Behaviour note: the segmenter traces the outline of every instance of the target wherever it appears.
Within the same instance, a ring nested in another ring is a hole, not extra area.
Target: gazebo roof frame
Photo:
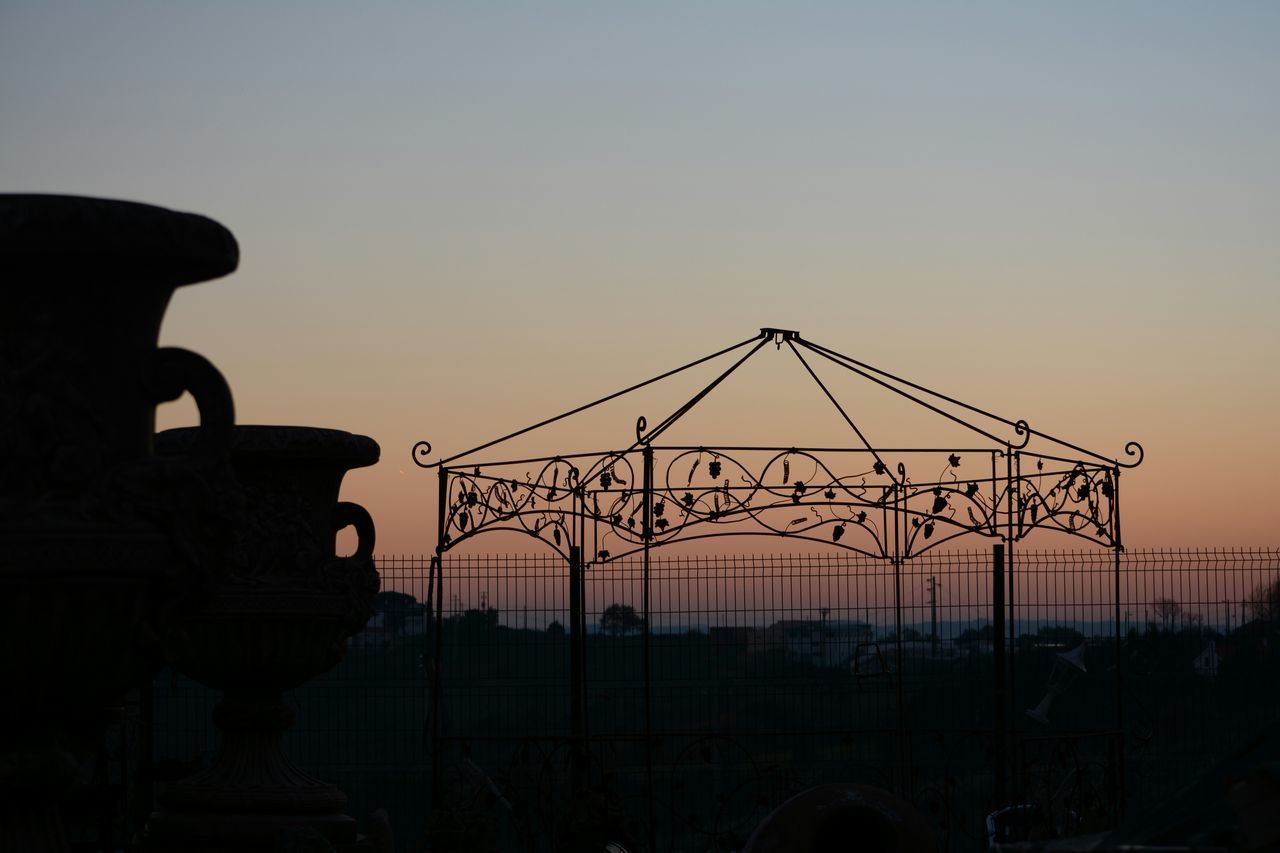
[[[602,563],[670,542],[732,535],[763,534],[815,541],[897,562],[963,535],[976,533],[1011,543],[1038,529],[1057,529],[1121,551],[1118,490],[1120,470],[1140,465],[1144,454],[1138,442],[1127,442],[1123,459],[1112,458],[1031,427],[1026,420],[1006,418],[805,339],[796,331],[766,327],[751,337],[646,380],[433,463],[429,442],[417,442],[412,453],[417,466],[437,469],[441,481],[437,554],[484,531],[505,529],[531,534],[568,558]],[[857,438],[860,445],[844,448],[662,445],[657,440],[770,342],[790,350]],[[733,363],[651,429],[644,415],[637,419],[634,438],[625,449],[477,461],[477,454],[730,354],[738,354]],[[834,364],[984,438],[988,446],[961,448],[876,447],[809,362],[813,357]],[[917,459],[941,455],[947,460],[937,478],[914,480],[903,461],[891,466],[882,456]],[[962,457],[989,454],[990,476],[959,477]],[[869,469],[843,473],[827,460],[864,457]],[[688,477],[672,479],[677,461],[690,461]],[[791,470],[808,462],[814,467],[805,477],[792,480]],[[776,520],[799,507],[807,514],[802,519]],[[514,469],[541,465],[521,480]],[[725,465],[734,467],[734,478],[720,476]],[[754,465],[740,460],[743,453],[756,459]],[[660,475],[653,466],[666,460]],[[1031,449],[1033,439],[1047,447]],[[1001,426],[1013,435],[998,436]]]

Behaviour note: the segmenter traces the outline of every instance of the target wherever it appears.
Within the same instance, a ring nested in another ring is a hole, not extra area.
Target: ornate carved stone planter
[[[281,694],[332,668],[343,656],[348,638],[361,629],[373,611],[379,580],[373,563],[374,525],[361,506],[336,500],[345,471],[375,463],[380,451],[374,440],[340,431],[299,427],[236,427],[231,444],[232,465],[245,493],[245,518],[237,542],[220,571],[210,603],[189,620],[176,666],[190,677],[224,692],[214,718],[223,735],[220,751],[209,768],[164,790],[147,830],[154,850],[247,851],[276,849],[282,834],[305,826],[320,831],[338,850],[355,843],[355,821],[343,813],[347,798],[336,787],[312,777],[292,763],[282,750],[281,737],[294,719]],[[197,437],[194,430],[171,430],[157,438],[162,452],[188,453]],[[349,525],[356,529],[359,547],[351,557],[335,557],[336,531]]]
[[[0,542],[0,676],[6,689],[0,707],[0,850],[65,850],[55,803],[72,784],[77,766],[76,741],[108,701],[150,677],[158,665],[170,620],[198,591],[202,557],[214,545],[228,494],[218,489],[219,460],[234,421],[231,396],[220,374],[205,359],[184,350],[156,348],[162,318],[175,287],[227,274],[236,268],[239,250],[229,231],[208,218],[127,202],[60,196],[0,195]],[[155,406],[188,390],[195,394],[203,426],[187,458],[161,460],[152,455]]]

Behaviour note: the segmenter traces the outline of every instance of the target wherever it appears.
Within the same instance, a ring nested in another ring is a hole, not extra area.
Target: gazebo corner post
[[[574,489],[572,525],[568,535],[572,543],[570,552],[577,564],[580,607],[580,625],[583,644],[580,651],[582,714],[582,731],[585,745],[590,743],[590,715],[588,709],[588,651],[586,646],[587,634],[587,613],[589,609],[586,581],[591,559],[585,552],[585,491],[579,483]]]
[[[446,512],[448,489],[448,470],[442,465],[438,470],[437,534],[434,561],[434,588],[432,588],[432,572],[428,573],[428,600],[434,599],[432,633],[434,638],[431,660],[432,671],[430,684],[431,796],[429,804],[429,813],[433,813],[442,807],[443,766],[442,743],[442,713],[443,615],[443,556],[446,549]]]
[[[1111,468],[1112,484],[1111,517],[1113,538],[1114,580],[1114,647],[1115,661],[1114,680],[1116,731],[1115,745],[1116,753],[1116,786],[1118,819],[1123,819],[1126,811],[1126,794],[1125,761],[1126,743],[1124,724],[1124,691],[1123,638],[1121,618],[1121,601],[1122,591],[1121,576],[1123,545],[1121,537],[1119,491],[1120,465],[1116,464]]]
[[[652,705],[651,628],[651,551],[654,527],[653,518],[653,480],[654,452],[651,444],[645,443],[642,451],[643,465],[643,509],[642,518],[643,566],[642,591],[643,723],[647,797],[647,822],[648,850],[656,851],[656,821],[654,797]]]
[[[907,525],[905,520],[907,495],[904,476],[902,481],[893,483],[894,529],[892,564],[894,572],[895,653],[896,669],[896,719],[899,773],[899,793],[905,797],[910,797],[910,777],[908,757],[908,731],[905,714],[905,664],[904,655],[902,581],[903,556],[906,550],[904,543]]]
[[[570,545],[568,563],[570,610],[570,654],[569,669],[570,732],[572,748],[571,767],[571,786],[574,791],[582,790],[586,783],[584,770],[589,763],[586,755],[585,660],[585,607],[581,548],[577,545]]]
[[[993,809],[1003,808],[1007,803],[1007,748],[1008,736],[1006,718],[1005,640],[1004,597],[1005,544],[997,541],[992,547],[992,565],[991,570],[992,596],[993,688],[992,704],[993,716],[993,731],[992,736],[994,779],[993,792]]]
[[[1014,545],[1025,535],[1024,520],[1024,498],[1022,490],[1021,452],[1010,446],[1006,448],[1006,475],[1008,486],[1010,513],[1004,551],[1006,584],[1005,591],[1006,622],[1007,626],[1006,667],[1008,710],[1006,721],[1009,748],[1006,754],[1007,768],[1014,798],[1020,803],[1022,798],[1021,746],[1018,733],[1019,724],[1017,685],[1017,666],[1018,648],[1017,644],[1016,589]]]

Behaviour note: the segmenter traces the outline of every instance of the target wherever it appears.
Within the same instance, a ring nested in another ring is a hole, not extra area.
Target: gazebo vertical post
[[[569,542],[568,548],[571,615],[571,731],[573,739],[572,774],[571,785],[576,790],[589,784],[590,752],[587,701],[587,635],[585,569],[582,546],[584,539],[579,529],[580,522],[585,511],[583,489],[576,481],[572,492],[570,520],[566,532]]]
[[[442,805],[443,759],[441,747],[443,611],[443,555],[446,548],[446,509],[448,490],[448,470],[442,466],[438,469],[438,512],[435,566],[434,610],[433,617],[434,648],[432,652],[431,693],[431,732],[432,766],[431,806],[433,811]]]
[[[584,662],[585,628],[581,558],[581,552],[578,546],[572,544],[569,548],[568,573],[570,600],[570,731],[572,743],[571,776],[571,787],[577,792],[583,785],[583,771],[585,744],[585,690],[583,666]]]
[[[648,791],[647,808],[648,850],[656,850],[656,825],[654,805],[652,718],[651,624],[651,546],[653,535],[653,447],[647,443],[643,449],[643,512],[642,516],[643,568],[643,580],[642,605],[644,706],[643,713],[643,729],[645,749],[646,781]]]
[[[1020,752],[1020,745],[1018,739],[1018,707],[1016,661],[1018,656],[1017,641],[1016,596],[1014,546],[1023,534],[1023,501],[1021,471],[1021,451],[1014,451],[1010,446],[1006,453],[1006,473],[1010,498],[1010,513],[1005,551],[1006,571],[1006,600],[1008,637],[1006,653],[1007,669],[1007,693],[1009,704],[1007,723],[1010,748],[1007,754],[1009,772],[1014,795],[1019,804],[1023,800]]]
[[[589,607],[586,586],[586,573],[591,560],[584,556],[585,534],[583,530],[585,511],[585,493],[580,485],[574,485],[573,512],[568,536],[571,542],[570,553],[576,561],[578,578],[578,594],[580,605],[580,625],[582,641],[579,651],[580,659],[579,663],[581,707],[581,734],[584,746],[584,759],[590,755],[590,728],[588,675],[587,630],[587,614]]]
[[[904,519],[906,491],[903,483],[895,481],[893,486],[894,522],[893,553],[892,562],[894,573],[895,650],[896,666],[896,695],[897,701],[896,716],[899,774],[899,793],[906,797],[910,796],[909,781],[909,770],[907,758],[907,730],[905,716],[904,678],[905,674],[904,656],[902,584],[903,540],[907,526]]]
[[[994,809],[1003,808],[1007,802],[1006,771],[1007,756],[1006,752],[1007,742],[1005,679],[1004,594],[1005,546],[1001,541],[992,545],[992,625],[994,685],[993,690],[993,725]]]
[[[1120,525],[1119,484],[1120,469],[1118,465],[1111,469],[1112,484],[1111,516],[1113,539],[1114,573],[1114,595],[1115,675],[1116,755],[1117,793],[1119,817],[1124,818],[1126,805],[1125,772],[1125,738],[1123,704],[1124,698],[1123,685],[1123,640],[1121,620],[1121,557],[1123,550]]]

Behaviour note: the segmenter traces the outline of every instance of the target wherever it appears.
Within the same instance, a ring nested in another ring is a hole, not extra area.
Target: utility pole
[[[930,576],[927,580],[930,598],[931,618],[931,651],[933,659],[938,657],[939,640],[937,621],[937,590],[940,584],[937,580],[936,576]]]

